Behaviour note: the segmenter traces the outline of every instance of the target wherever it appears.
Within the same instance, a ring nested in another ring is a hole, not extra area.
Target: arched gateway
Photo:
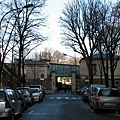
[[[46,87],[46,91],[50,92],[51,93],[55,92],[59,87],[60,89],[60,81],[62,85],[62,87],[66,88],[64,86],[69,84],[65,82],[69,79],[70,79],[69,87],[71,92],[76,92],[78,83],[78,80],[80,76],[80,66],[78,65],[62,64],[50,63],[50,62],[45,60],[43,61],[39,61],[27,60],[29,61],[25,61],[24,66],[25,64],[24,70],[25,68],[25,75],[26,81],[26,85],[29,84],[40,84]],[[61,80],[62,78],[62,82]],[[68,89],[68,86],[67,87]]]
[[[59,84],[58,77],[62,78],[66,79],[64,78],[70,77],[71,81],[70,85],[71,89],[71,92],[74,93],[76,92],[77,88],[77,82],[80,75],[80,67],[77,65],[63,64],[50,63],[50,74],[52,81],[52,89],[53,91],[57,90],[59,86],[57,85],[59,85],[58,82]],[[65,81],[63,81],[64,83],[62,84],[66,84]]]

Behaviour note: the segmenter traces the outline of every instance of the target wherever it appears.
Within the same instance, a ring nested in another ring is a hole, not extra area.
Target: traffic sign
[[[40,80],[44,80],[44,74],[41,74],[41,76]]]
[[[88,76],[87,74],[85,77],[85,80],[89,80],[90,78],[89,74]]]
[[[44,78],[44,74],[41,74],[41,78]]]

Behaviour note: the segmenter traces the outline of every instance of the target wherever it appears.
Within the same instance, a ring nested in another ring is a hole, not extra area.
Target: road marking
[[[49,99],[54,99],[54,97],[50,97]]]
[[[72,99],[79,99],[76,97],[72,97]]]
[[[32,110],[28,113],[29,115],[33,113],[33,110]]]
[[[65,97],[65,99],[69,99],[69,97]]]
[[[47,113],[33,113],[33,115],[45,115]]]
[[[82,98],[80,97],[69,97],[65,96],[67,97],[58,97],[55,99],[60,100],[62,99],[69,100],[69,99],[76,100],[82,100]],[[54,97],[50,97],[49,100],[52,100],[56,98]]]
[[[62,99],[62,97],[57,97],[57,99]]]

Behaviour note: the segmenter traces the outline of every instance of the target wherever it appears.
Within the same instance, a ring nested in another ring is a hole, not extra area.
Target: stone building
[[[25,75],[26,81],[26,85],[29,84],[39,84],[43,85],[46,89],[52,89],[50,85],[51,83],[51,81],[49,71],[49,60],[45,59],[43,59],[39,61],[31,60],[26,60],[24,66]]]
[[[100,64],[100,58],[98,56],[94,56],[93,59],[93,64],[92,62],[93,66],[93,83],[100,83],[105,84],[105,80],[102,69],[100,67],[101,62]],[[81,58],[80,65],[80,76],[81,84],[82,86],[87,85],[89,84],[89,80],[90,78],[86,62],[84,58],[82,60]],[[117,85],[117,88],[120,84],[120,58],[117,63],[117,64],[114,76],[115,81],[114,83],[116,87]],[[109,87],[111,87],[111,81],[110,68],[108,71],[108,75],[109,79],[108,77],[109,80],[108,85],[109,83]],[[101,77],[101,72],[102,74],[102,80]]]

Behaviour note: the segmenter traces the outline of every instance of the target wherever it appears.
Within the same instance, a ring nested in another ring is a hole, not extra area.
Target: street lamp
[[[71,56],[66,54],[62,54],[65,56],[68,56],[74,59],[75,64],[74,64],[76,68],[76,73],[75,77],[76,87],[76,92],[77,90],[77,64],[76,57]]]
[[[20,8],[14,9],[12,9],[4,14],[0,21],[0,31],[1,29],[1,25],[2,21],[6,15],[12,12],[13,11],[17,11],[15,10],[22,9],[32,7],[33,7],[33,4],[28,4]]]
[[[76,57],[71,56],[66,54],[62,54],[65,56],[68,56],[73,58],[74,60],[74,65],[77,65]]]

